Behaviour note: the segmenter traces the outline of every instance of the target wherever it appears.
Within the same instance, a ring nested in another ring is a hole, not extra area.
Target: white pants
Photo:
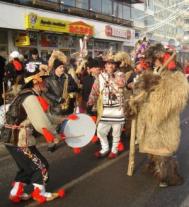
[[[118,152],[118,145],[119,143],[122,130],[123,124],[119,123],[109,123],[99,122],[97,129],[97,135],[99,139],[101,144],[101,148],[102,148],[100,152],[103,153],[109,151],[109,145],[108,141],[107,136],[111,128],[112,128],[112,135],[113,139],[111,152],[116,153]]]

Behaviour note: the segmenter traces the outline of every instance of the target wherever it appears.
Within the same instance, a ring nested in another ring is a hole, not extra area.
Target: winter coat
[[[56,76],[53,72],[46,80],[45,78],[46,91],[44,94],[45,97],[50,101],[51,109],[56,108],[57,108],[58,112],[56,113],[59,114],[59,112],[60,104],[67,100],[63,100],[63,92],[66,78],[68,78],[68,82],[67,93],[77,92],[78,88],[77,85],[71,76],[72,75],[66,74],[64,74],[60,77]],[[71,100],[71,102],[69,105],[68,113],[72,111],[74,106],[73,100]],[[64,113],[67,114],[67,112]]]
[[[184,108],[187,102],[189,94],[189,85],[183,73],[179,71],[172,72],[170,71],[163,71],[160,76],[160,79],[157,85],[154,86],[153,90],[144,93],[144,97],[143,101],[140,100],[138,107],[138,111],[136,133],[137,138],[139,142],[139,148],[140,152],[145,153],[153,154],[154,155],[169,156],[173,154],[177,151],[180,141],[180,114]]]

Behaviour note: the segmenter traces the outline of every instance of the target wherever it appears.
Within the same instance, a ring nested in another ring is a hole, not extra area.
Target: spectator
[[[66,68],[65,64],[67,63],[65,59],[65,62],[64,62],[58,59],[55,59],[54,61],[52,70],[50,75],[46,80],[45,82],[46,86],[46,92],[44,93],[45,97],[49,100],[50,104],[50,110],[52,115],[65,115],[73,113],[75,105],[75,99],[73,99],[69,97],[69,93],[74,92],[76,92],[78,89],[77,85],[73,79],[70,75],[66,73]]]

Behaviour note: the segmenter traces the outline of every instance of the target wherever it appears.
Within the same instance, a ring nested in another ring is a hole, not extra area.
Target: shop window
[[[44,34],[46,33],[42,34],[41,35],[40,43],[41,47],[52,47],[57,48],[58,46],[58,36],[53,34]]]
[[[76,7],[83,9],[84,9],[88,10],[89,8],[89,0],[76,0]]]
[[[7,36],[8,38],[7,32],[1,31],[0,32],[0,44],[7,44],[8,41]]]
[[[90,4],[91,8],[89,8],[93,11],[101,13],[102,9],[102,0],[91,0],[90,2],[91,6]]]
[[[39,34],[32,32],[29,33],[30,39],[30,46],[37,46],[37,35]]]
[[[102,13],[105,14],[112,15],[112,0],[103,0],[102,3]]]

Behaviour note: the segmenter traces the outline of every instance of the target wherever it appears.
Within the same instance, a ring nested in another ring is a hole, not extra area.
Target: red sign
[[[123,38],[129,40],[131,39],[132,33],[130,29],[122,29],[115,27],[109,26],[111,25],[106,25],[105,28],[105,32],[106,36],[115,37]]]
[[[91,26],[81,21],[77,21],[79,22],[70,23],[69,26],[69,32],[72,33],[82,35],[87,35],[92,36],[94,34],[93,27],[94,26]]]

